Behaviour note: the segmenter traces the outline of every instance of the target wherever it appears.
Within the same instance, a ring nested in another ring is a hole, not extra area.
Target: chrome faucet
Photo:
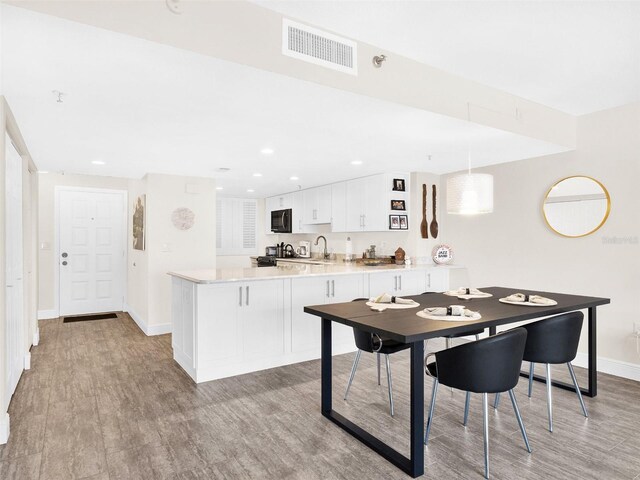
[[[314,245],[318,246],[320,238],[321,239],[324,240],[324,245],[323,256],[324,260],[329,259],[329,255],[327,251],[327,242],[326,238],[322,235],[321,235],[316,238]]]

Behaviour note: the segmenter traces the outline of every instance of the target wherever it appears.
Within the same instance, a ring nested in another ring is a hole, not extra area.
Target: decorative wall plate
[[[447,264],[453,262],[453,253],[452,248],[445,244],[441,244],[434,247],[432,251],[432,256],[434,263],[439,264]]]
[[[193,211],[185,207],[181,207],[174,210],[171,217],[172,222],[175,227],[179,230],[185,231],[190,229],[194,224],[195,219],[195,215]]]

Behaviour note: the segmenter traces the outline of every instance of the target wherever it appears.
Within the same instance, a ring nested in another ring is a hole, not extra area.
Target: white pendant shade
[[[489,174],[468,173],[456,176],[447,179],[447,213],[454,214],[471,215],[489,213],[493,212],[493,176]]]

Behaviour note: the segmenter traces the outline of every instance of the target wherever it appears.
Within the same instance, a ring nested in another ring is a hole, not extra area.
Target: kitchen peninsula
[[[345,302],[357,298],[374,296],[386,292],[396,296],[417,294],[427,291],[443,291],[450,288],[452,272],[462,270],[459,266],[414,265],[410,266],[387,265],[372,267],[350,264],[304,265],[293,264],[279,267],[222,269],[168,272],[172,277],[172,345],[175,361],[198,383],[299,362],[320,358],[320,326],[316,318],[303,312],[304,306]],[[333,331],[333,354],[340,354],[355,351],[352,329],[338,324]]]

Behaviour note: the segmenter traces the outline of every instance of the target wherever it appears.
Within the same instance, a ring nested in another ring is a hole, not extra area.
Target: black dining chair
[[[380,385],[380,376],[381,364],[380,366],[381,355],[385,355],[390,411],[391,416],[394,416],[394,407],[392,387],[392,380],[389,355],[410,348],[411,345],[382,337],[372,333],[353,328],[354,339],[358,350],[356,354],[343,400],[347,400],[348,394],[354,378],[362,352],[377,353],[377,363],[378,385]],[[367,301],[368,299],[363,298],[353,299],[354,302],[359,301]]]
[[[453,334],[445,336],[445,345],[447,349],[451,348],[453,338],[454,339],[469,336],[474,336],[476,341],[479,340],[479,335],[485,332],[483,328],[481,329],[477,329],[466,331],[461,333]],[[470,399],[470,394],[471,393],[467,392],[465,405],[464,426],[468,425],[467,424],[468,410],[468,406]],[[424,342],[424,347],[425,355],[427,352],[427,346],[428,338]],[[436,292],[423,292],[422,295],[434,293]]]
[[[532,396],[534,367],[535,363],[546,363],[546,382],[548,419],[549,431],[553,433],[552,389],[551,378],[551,364],[566,364],[568,368],[573,384],[581,406],[584,417],[588,418],[588,413],[571,362],[576,357],[584,316],[582,312],[570,312],[522,326],[528,333],[523,360],[530,362],[528,397]],[[494,403],[494,408],[498,408],[500,397],[497,393]]]
[[[508,391],[527,451],[531,454],[531,450],[525,428],[519,410],[513,388],[517,385],[528,331],[523,328],[517,328],[507,332],[445,350],[428,354],[425,360],[425,373],[433,378],[432,396],[426,425],[424,442],[427,446],[433,419],[438,385],[441,384],[468,392],[483,393],[484,444],[485,478],[489,478],[488,394]],[[435,356],[435,362],[429,363],[430,356]]]

